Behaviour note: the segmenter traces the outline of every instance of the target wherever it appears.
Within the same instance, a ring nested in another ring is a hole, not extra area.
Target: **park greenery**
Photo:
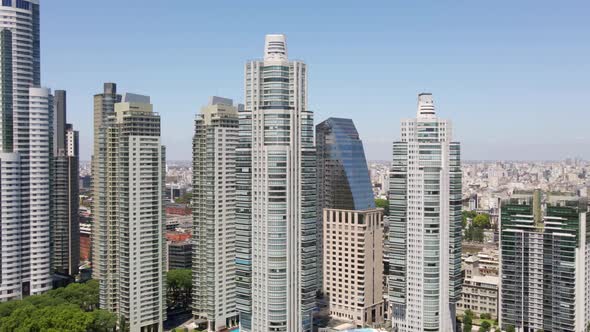
[[[383,208],[384,210],[384,214],[385,216],[389,215],[389,201],[385,199],[375,199],[375,206],[378,208]]]
[[[190,204],[192,199],[192,192],[188,192],[179,197],[175,199],[175,203],[180,204]]]
[[[26,297],[22,300],[14,300],[0,304],[0,332],[50,331],[97,332],[106,332],[115,330],[117,323],[117,316],[107,311],[98,309],[99,295],[99,289],[98,282],[92,280],[82,284],[75,283],[63,288],[52,290],[44,294]]]
[[[487,229],[491,229],[492,227],[489,215],[484,213],[478,213],[475,211],[462,211],[462,227],[464,230],[464,240],[468,241],[479,242],[484,242],[484,231]],[[471,223],[468,221],[471,220]]]
[[[173,269],[167,272],[167,306],[169,310],[190,310],[192,299],[192,271],[189,269]]]

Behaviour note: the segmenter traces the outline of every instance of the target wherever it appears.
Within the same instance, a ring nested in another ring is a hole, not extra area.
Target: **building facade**
[[[115,113],[114,105],[121,101],[121,95],[117,94],[117,86],[113,83],[104,83],[103,92],[94,96],[94,121],[93,123],[94,131],[92,163],[92,186],[93,194],[92,213],[93,219],[91,233],[90,231],[92,245],[90,258],[92,266],[92,278],[100,281],[105,279],[108,273],[107,271],[116,267],[115,257],[107,255],[106,244],[112,239],[116,237],[116,230],[108,227],[107,219],[108,215],[107,204],[107,151],[106,147],[107,139],[107,131],[110,126],[108,119],[113,117]],[[112,295],[115,291],[114,288],[110,290],[105,287],[101,287],[100,291],[101,295],[101,308],[109,308],[113,309],[116,307]],[[115,287],[116,279],[105,283]]]
[[[238,309],[240,313],[240,324],[243,331],[312,331],[312,311],[315,305],[317,252],[316,245],[316,184],[315,151],[313,137],[313,113],[307,109],[307,65],[300,61],[289,61],[287,53],[286,39],[284,35],[266,35],[264,59],[247,62],[245,69],[245,109],[240,115],[240,138],[237,151],[237,274]]]
[[[160,117],[153,110],[149,97],[127,93],[120,103],[114,104],[114,113],[103,119],[101,138],[105,142],[98,142],[105,150],[97,166],[104,171],[96,175],[95,182],[104,187],[105,191],[99,203],[107,206],[95,206],[95,210],[107,212],[94,221],[103,233],[93,245],[98,247],[98,254],[100,258],[100,306],[119,315],[128,326],[131,332],[156,331],[163,331],[163,322],[165,318],[165,288],[164,281],[165,267],[164,214],[163,203],[165,168],[165,151],[160,142]]]
[[[587,223],[587,200],[573,195],[557,193],[542,193],[539,189],[532,192],[517,192],[501,203],[500,238],[500,273],[501,277],[500,296],[500,314],[499,323],[504,330],[509,326],[515,327],[517,331],[544,331],[563,332],[568,331],[581,332],[586,330],[590,320],[590,286],[588,286],[590,245],[588,239],[590,235]]]
[[[367,164],[362,143],[352,120],[339,118],[329,118],[316,126],[317,174],[317,192],[318,202],[317,209],[318,221],[317,225],[318,249],[318,278],[318,287],[322,290],[323,264],[323,240],[324,208],[351,210],[360,210],[371,209],[375,207],[374,198]]]
[[[3,1],[0,5],[0,169],[0,185],[2,190],[0,197],[0,302],[44,292],[52,288],[50,269],[50,180],[52,137],[53,98],[49,90],[40,88],[40,47],[39,0],[29,1]]]
[[[329,311],[332,318],[351,322],[358,327],[374,326],[383,323],[386,309],[384,305],[383,268],[383,209],[354,210],[332,209],[323,209],[324,222],[323,251],[324,262],[323,273],[323,291],[329,302]]]
[[[401,140],[393,143],[393,162],[390,174],[389,197],[390,208],[389,225],[389,259],[388,299],[391,309],[393,330],[401,332],[454,331],[456,302],[460,299],[461,285],[461,183],[460,144],[452,141],[451,122],[437,118],[432,95],[428,93],[421,93],[418,98],[417,118],[402,120]]]
[[[55,90],[54,107],[55,112],[54,123],[52,195],[51,242],[51,254],[52,272],[73,276],[78,274],[78,269],[80,261],[80,229],[78,216],[79,200],[79,157],[78,132],[73,130],[73,126],[67,123],[66,96],[66,91]]]
[[[195,121],[195,132],[193,140],[193,196],[192,200],[193,222],[193,317],[206,320],[209,331],[217,331],[238,325],[238,313],[236,307],[236,226],[235,216],[236,212],[236,149],[238,138],[238,107],[234,107],[232,99],[212,97],[209,104],[203,108]]]
[[[188,240],[183,241],[167,241],[167,270],[180,269],[192,269],[192,241]]]
[[[488,275],[481,274],[480,258],[476,256],[470,256],[465,260],[464,267],[464,279],[462,287],[461,299],[457,304],[457,315],[462,316],[469,309],[478,316],[482,314],[490,314],[493,319],[498,318],[498,298],[499,280],[498,276]]]

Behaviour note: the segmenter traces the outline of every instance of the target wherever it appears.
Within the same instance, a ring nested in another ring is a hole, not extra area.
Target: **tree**
[[[487,313],[483,313],[480,315],[480,319],[485,319],[490,320],[491,318],[491,314]]]
[[[388,216],[389,214],[389,201],[385,199],[375,199],[375,203],[376,207],[385,209],[384,210],[384,215]]]
[[[508,325],[506,329],[506,332],[515,332],[515,327],[511,325]]]
[[[190,308],[192,299],[192,273],[191,269],[172,269],[167,274],[167,305],[169,309],[186,309]]]
[[[41,331],[107,332],[114,331],[117,319],[115,315],[106,311],[98,310],[98,284],[95,280],[82,284],[71,284],[64,288],[53,290],[41,295],[29,296],[22,300],[5,302],[0,304],[0,332]]]
[[[465,311],[463,319],[463,331],[466,332],[471,332],[472,328],[472,322],[474,315],[472,311],[468,309],[469,310]]]
[[[478,214],[473,220],[473,224],[475,227],[488,229],[491,228],[490,220],[490,216],[487,214]]]
[[[488,321],[484,320],[481,324],[479,330],[479,332],[489,332],[491,328],[491,324]]]

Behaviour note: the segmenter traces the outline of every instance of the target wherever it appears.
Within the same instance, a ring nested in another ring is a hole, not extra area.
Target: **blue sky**
[[[81,1],[77,0],[41,0],[42,80],[45,87],[68,90],[68,119],[80,131],[82,160],[89,160],[92,147],[92,96],[101,91],[103,81],[117,82],[120,91],[148,94],[162,118],[162,134],[169,160],[190,160],[194,116],[213,94],[243,101],[243,66],[246,60],[262,57],[264,37],[266,33],[286,33],[290,57],[305,60],[309,66],[309,104],[315,112],[316,124],[331,116],[353,118],[363,140],[368,160],[390,160],[392,141],[399,138],[399,119],[415,116],[417,94],[424,91],[433,92],[438,114],[453,121],[456,140],[463,142],[463,159],[508,159],[531,160],[559,159],[579,156],[590,160],[590,36],[590,1],[506,1],[338,1],[122,0]]]

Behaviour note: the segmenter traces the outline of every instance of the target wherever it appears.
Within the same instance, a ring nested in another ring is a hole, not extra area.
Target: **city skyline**
[[[128,3],[117,3],[115,13],[108,9],[115,5],[61,1],[44,5],[43,15],[53,20],[43,20],[42,47],[44,85],[61,87],[69,91],[73,122],[80,125],[81,160],[89,160],[92,132],[88,119],[92,109],[91,95],[105,82],[119,82],[130,89],[152,95],[155,107],[161,110],[163,143],[169,147],[169,160],[190,160],[192,116],[209,95],[223,95],[243,103],[243,60],[250,58],[262,45],[258,36],[268,33],[285,33],[296,51],[291,56],[305,60],[314,69],[310,78],[310,109],[315,111],[316,124],[331,116],[352,118],[363,138],[368,160],[387,160],[391,144],[398,135],[397,120],[413,113],[416,93],[427,91],[439,95],[440,115],[455,119],[457,139],[464,142],[464,160],[555,160],[578,156],[590,160],[590,139],[582,121],[570,121],[586,116],[576,100],[588,87],[586,59],[590,49],[581,42],[590,30],[590,26],[582,16],[588,4],[578,1],[558,12],[547,1],[511,3],[506,9],[496,4],[464,4],[460,7],[446,4],[378,4],[378,9],[359,6],[336,6],[332,1],[314,5],[312,11],[305,2],[288,7],[290,15],[272,17],[263,23],[241,24],[254,12],[273,13],[263,2],[221,9],[222,3],[188,4],[177,6],[147,0],[141,8]],[[237,24],[221,26],[214,21],[218,16],[210,13],[222,13],[224,18]],[[151,20],[116,20],[130,16],[156,18],[161,24],[151,24]],[[110,25],[97,27],[107,15],[115,15]],[[142,35],[150,36],[161,44],[161,48],[149,49],[155,42]]]

